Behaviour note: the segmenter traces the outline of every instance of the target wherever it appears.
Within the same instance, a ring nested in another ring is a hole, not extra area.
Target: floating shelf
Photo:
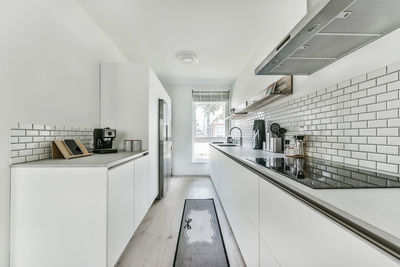
[[[247,116],[248,112],[236,112],[238,113],[233,113],[226,117],[225,116],[225,120],[235,120],[243,118]]]
[[[263,107],[291,94],[292,94],[293,90],[293,80],[291,74],[283,77],[275,83],[271,85],[260,93],[258,94],[249,101],[247,106],[241,107],[240,111],[234,113],[225,118],[225,120],[234,120],[242,118],[249,114],[249,113],[254,112]]]

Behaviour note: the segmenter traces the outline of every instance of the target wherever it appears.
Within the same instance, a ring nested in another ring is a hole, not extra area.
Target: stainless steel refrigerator
[[[159,136],[159,193],[157,198],[160,199],[166,195],[169,185],[172,174],[172,142],[171,137],[170,116],[168,106],[166,102],[162,99],[159,99],[159,130],[158,128]]]

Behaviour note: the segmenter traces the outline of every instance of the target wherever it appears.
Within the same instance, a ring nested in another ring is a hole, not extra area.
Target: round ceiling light
[[[186,64],[197,64],[198,62],[198,57],[194,52],[190,51],[181,51],[176,54],[176,58],[182,62]]]

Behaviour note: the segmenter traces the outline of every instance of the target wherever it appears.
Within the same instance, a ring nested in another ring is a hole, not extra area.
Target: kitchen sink
[[[231,143],[224,143],[220,144],[216,144],[219,146],[224,147],[235,147],[239,146],[239,145]]]

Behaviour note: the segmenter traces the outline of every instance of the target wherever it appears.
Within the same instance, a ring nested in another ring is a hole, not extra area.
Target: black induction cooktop
[[[325,161],[307,158],[252,158],[247,160],[249,160],[265,167],[300,183],[315,189],[344,189],[367,188],[400,188],[400,184],[399,177],[379,173],[371,171],[362,170],[357,168],[342,165]]]

